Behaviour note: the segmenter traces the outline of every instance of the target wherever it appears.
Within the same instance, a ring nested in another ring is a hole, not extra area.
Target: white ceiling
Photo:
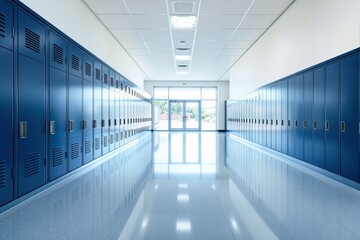
[[[271,25],[287,8],[295,0],[100,0],[83,0],[94,13],[98,17],[144,72],[145,80],[228,80],[228,71],[231,67],[242,55]],[[170,28],[170,17],[173,13],[173,2],[195,2],[194,14],[198,17],[195,29],[181,30]],[[180,48],[190,48],[191,60],[183,62],[176,61],[174,57],[177,53],[175,49]],[[177,74],[179,64],[189,65],[184,69],[190,73],[186,75]],[[181,45],[179,41],[186,41],[186,45]]]

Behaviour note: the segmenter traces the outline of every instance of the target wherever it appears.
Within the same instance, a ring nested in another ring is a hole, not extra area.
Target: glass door
[[[173,101],[169,101],[169,110],[170,114],[169,121],[169,129],[172,130],[199,130],[200,128],[200,118],[199,120],[200,112],[200,101],[195,101],[171,100]]]

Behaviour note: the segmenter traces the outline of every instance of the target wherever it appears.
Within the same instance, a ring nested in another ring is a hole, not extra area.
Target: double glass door
[[[199,130],[200,128],[200,101],[193,101],[171,100],[173,101],[169,101],[169,111],[170,115],[169,120],[169,129],[172,130]]]

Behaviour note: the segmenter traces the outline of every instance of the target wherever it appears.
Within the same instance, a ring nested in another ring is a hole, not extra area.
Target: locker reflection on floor
[[[125,149],[89,167],[60,183],[0,215],[0,239],[207,239],[360,239],[358,228],[360,224],[360,195],[358,191],[296,164],[276,153],[270,152],[242,141],[231,135],[221,133],[175,132],[148,133]]]

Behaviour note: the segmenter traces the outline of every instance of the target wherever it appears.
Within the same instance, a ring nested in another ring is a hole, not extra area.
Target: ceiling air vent
[[[186,51],[186,53],[190,52],[190,48],[176,48],[176,51],[179,52],[185,53]]]
[[[194,13],[194,9],[195,3],[194,1],[173,1],[172,3],[173,13],[176,14],[192,14]]]
[[[182,69],[187,68],[188,68],[188,65],[177,65],[177,67]]]

